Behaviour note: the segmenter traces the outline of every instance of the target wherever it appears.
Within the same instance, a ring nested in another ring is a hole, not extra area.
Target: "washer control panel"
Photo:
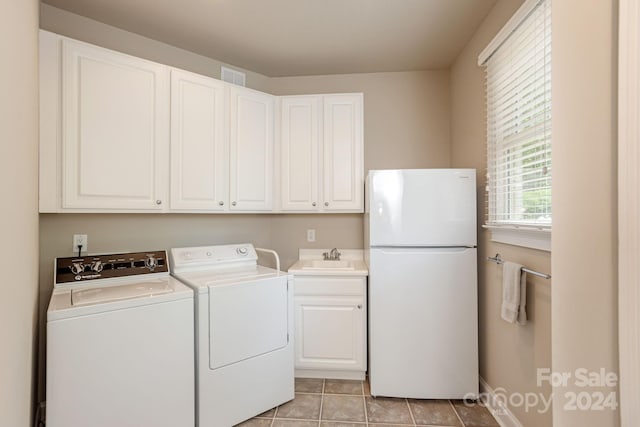
[[[257,258],[257,254],[252,244],[248,243],[243,244],[220,245],[199,247],[179,248],[175,248],[171,249],[172,261],[173,267],[176,268],[199,265],[213,266],[221,266],[243,262],[256,262]]]
[[[169,271],[168,260],[166,251],[154,251],[150,252],[143,252],[97,255],[93,256],[75,257],[55,258],[55,283],[74,283],[91,280],[158,273],[165,273]]]

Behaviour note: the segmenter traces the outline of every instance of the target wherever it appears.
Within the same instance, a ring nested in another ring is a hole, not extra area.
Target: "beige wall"
[[[617,369],[615,217],[615,0],[588,0],[588,7],[575,8],[575,2],[561,0],[553,1],[554,49],[553,65],[554,141],[554,156],[554,217],[553,254],[490,242],[489,233],[479,228],[480,375],[494,388],[503,387],[507,392],[551,394],[550,387],[536,385],[536,368],[552,366],[555,371],[573,371],[576,367]],[[483,70],[476,64],[478,54],[514,12],[523,0],[499,0],[450,70],[275,78],[248,72],[248,86],[279,95],[338,92],[365,92],[365,168],[475,167],[478,171],[479,224],[484,218],[485,128]],[[295,260],[298,247],[362,247],[362,215],[40,215],[40,280],[41,310],[44,314],[51,289],[51,264],[53,257],[70,254],[72,233],[88,233],[91,252],[130,250],[240,241],[247,241],[279,250],[285,268]],[[41,27],[61,34],[218,78],[220,62],[44,5],[41,7]],[[498,252],[504,257],[540,271],[552,271],[554,285],[542,279],[530,278],[527,297],[530,322],[526,327],[509,326],[499,318],[501,271],[483,259]],[[563,390],[556,390],[555,411],[541,414],[516,407],[510,408],[526,427],[555,426],[616,426],[617,413],[563,412]],[[306,243],[307,228],[317,229],[317,243]]]
[[[431,71],[379,73],[271,78],[269,93],[277,95],[290,95],[311,93],[352,92],[364,92],[365,173],[370,169],[449,167],[449,125],[450,117],[449,70],[436,70]]]
[[[593,0],[577,9],[574,2],[559,0],[552,2],[553,42],[554,229],[551,259],[547,253],[492,243],[487,232],[480,231],[480,318],[481,374],[492,387],[503,387],[509,392],[541,392],[549,396],[549,386],[536,387],[535,368],[551,366],[554,372],[575,374],[577,368],[617,372],[617,346],[616,161],[616,91],[617,1]],[[501,0],[496,6],[452,67],[452,111],[451,152],[452,166],[477,167],[484,174],[484,128],[482,70],[475,65],[477,55],[518,5],[511,1]],[[496,253],[540,271],[552,269],[553,285],[540,279],[530,280],[528,293],[530,324],[521,329],[510,327],[498,319],[500,270],[494,265],[484,262],[484,257]],[[564,409],[567,399],[564,392],[617,391],[615,387],[610,389],[579,388],[570,378],[568,388],[554,388],[554,415],[526,412],[518,408],[511,408],[524,426],[617,426],[619,422],[617,411],[569,411]],[[483,199],[484,189],[478,188],[479,199]],[[483,209],[481,205],[478,218],[483,219]]]
[[[49,301],[53,275],[53,261],[56,256],[72,256],[72,235],[79,233],[88,235],[89,253],[123,252],[167,249],[173,247],[205,245],[215,242],[220,244],[242,242],[251,242],[258,246],[269,246],[271,242],[271,215],[239,215],[155,214],[40,214],[41,254],[40,279],[43,304]]]
[[[298,258],[298,248],[320,249],[337,247],[338,248],[363,248],[363,227],[361,214],[346,214],[310,215],[302,214],[294,215],[289,214],[285,215],[273,215],[271,223],[271,247],[278,252],[283,266],[288,269]],[[316,242],[312,243],[307,242],[307,229],[316,229]]]
[[[277,250],[281,256],[283,268],[288,268],[297,258],[298,248],[361,248],[363,244],[362,214],[296,215],[199,215],[53,214],[42,214],[40,230],[41,247],[40,262],[41,329],[45,324],[44,316],[52,288],[52,264],[54,256],[71,256],[71,240],[74,233],[88,233],[90,252],[104,252],[247,241]],[[268,79],[256,74],[248,76],[248,86],[274,94],[299,94],[341,92],[364,92],[365,126],[365,168],[412,168],[449,166],[449,72],[443,71],[360,74]],[[41,27],[70,37],[215,77],[220,63],[210,59],[48,6],[42,5]],[[316,230],[317,242],[306,243],[306,231],[309,227]],[[40,370],[40,385],[44,379],[44,369]],[[44,391],[40,386],[39,397],[44,398]],[[44,357],[41,353],[40,364],[44,368]],[[42,336],[39,344],[44,348]]]
[[[538,387],[536,383],[536,369],[551,367],[551,281],[528,276],[527,302],[528,325],[521,327],[506,323],[500,317],[502,269],[484,259],[499,252],[504,259],[520,263],[537,271],[550,272],[550,253],[491,242],[489,231],[479,228],[479,310],[480,374],[493,389],[504,388],[508,396],[512,393],[543,393],[547,399],[551,393],[550,386]],[[499,0],[453,65],[451,71],[451,100],[452,104],[451,127],[451,163],[453,167],[472,167],[478,170],[478,223],[483,224],[485,220],[486,140],[484,69],[477,65],[477,56],[519,7],[522,1]],[[525,427],[546,427],[552,425],[552,412],[538,413],[539,406],[528,411],[521,407],[509,407],[514,414]]]
[[[552,66],[553,92],[553,148],[554,224],[552,254],[552,273],[554,278],[552,319],[553,351],[553,371],[573,373],[576,368],[617,372],[618,367],[617,312],[617,179],[617,133],[617,0],[584,0],[578,8],[573,0],[554,0],[552,4],[553,40]],[[619,425],[618,413],[614,411],[565,411],[561,409],[566,403],[565,392],[617,391],[612,389],[577,388],[571,380],[570,387],[554,389],[554,426],[606,427]]]
[[[341,92],[363,92],[365,116],[364,124],[365,156],[365,171],[375,168],[416,168],[449,166],[449,123],[450,111],[449,70],[433,71],[382,73],[276,78],[270,78],[254,73],[248,74],[248,86],[278,95]],[[41,28],[106,47],[219,78],[220,62],[43,4],[41,8]],[[340,246],[362,247],[362,215],[286,215],[273,217],[271,223],[274,242],[289,264],[293,262],[299,246],[312,247]],[[137,216],[104,215],[95,217],[78,216],[89,219],[88,229],[98,230],[95,238],[90,237],[91,241],[100,244],[100,228],[113,226],[109,222],[128,223],[121,218],[136,218]],[[62,221],[65,215],[52,215],[50,220],[43,221],[41,232],[43,240],[50,234],[58,232],[58,221]],[[192,229],[192,216],[162,214],[161,218],[172,218],[173,224],[181,229]],[[60,248],[48,245],[42,250],[44,262],[49,262],[52,257],[68,251],[67,242]],[[306,228],[316,228],[318,240],[315,244],[306,244]],[[141,242],[153,242],[154,237],[143,228],[139,233]],[[215,220],[222,224],[232,220],[233,216],[218,216]],[[174,245],[174,239],[166,239],[167,244]],[[168,234],[160,227],[159,236]],[[91,250],[97,249],[92,243]]]
[[[37,305],[37,273],[34,266],[38,256],[38,217],[37,213],[38,185],[38,87],[37,58],[38,0],[25,0],[17,2],[3,1],[0,5],[0,26],[3,30],[0,46],[4,61],[0,69],[0,191],[3,202],[0,217],[0,233],[2,240],[0,251],[0,265],[5,277],[0,284],[1,292],[0,305],[0,426],[29,427],[32,421],[32,398],[34,379],[34,359]]]
[[[40,318],[39,355],[38,398],[42,401],[45,397],[45,342],[46,311],[53,287],[53,262],[55,257],[72,256],[72,234],[88,234],[88,248],[90,253],[105,253],[167,249],[173,247],[204,245],[215,243],[251,242],[258,246],[270,247],[271,239],[270,215],[206,215],[184,214],[179,215],[167,214],[40,214]]]
[[[88,234],[89,253],[102,253],[169,249],[173,247],[249,242],[258,247],[273,248],[279,253],[282,266],[285,270],[297,260],[298,248],[327,248],[331,247],[350,248],[362,248],[362,215],[356,214],[307,215],[255,215],[233,214],[229,215],[185,214],[40,214],[40,327],[43,332],[46,325],[46,310],[52,291],[53,261],[56,256],[72,256],[72,234]],[[39,401],[45,399],[45,334],[41,333],[39,339],[40,350],[39,360],[38,395]],[[317,241],[313,243],[306,243],[306,228],[315,228]],[[273,265],[270,257],[266,257],[260,262],[266,265]]]
[[[220,66],[225,64],[219,61],[164,43],[101,23],[97,21],[44,4],[40,5],[40,28],[83,41],[143,58],[220,79]],[[231,67],[247,73],[246,80],[247,86],[259,90],[266,90],[269,80],[266,76],[236,67]]]
[[[364,104],[365,175],[369,169],[449,167],[449,120],[450,114],[449,91],[449,70],[432,71],[380,73],[272,78],[270,82],[270,92],[277,95],[343,92],[363,92]],[[296,215],[274,216],[272,232],[274,247],[283,254],[286,262],[292,262],[299,247],[312,248],[343,247],[358,248],[363,247],[363,230],[362,215]],[[317,230],[317,243],[311,244],[306,242],[306,228],[318,228],[318,223],[324,226]]]

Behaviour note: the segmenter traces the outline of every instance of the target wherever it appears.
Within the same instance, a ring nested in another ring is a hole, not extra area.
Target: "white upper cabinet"
[[[232,211],[271,211],[273,207],[273,188],[274,112],[274,97],[270,95],[249,89],[236,86],[230,86],[230,198]]]
[[[40,212],[287,212],[363,212],[363,94],[344,94],[279,97],[278,143],[276,147],[275,100],[274,96],[103,48],[45,31],[40,31],[40,192],[39,204]],[[276,191],[280,193],[278,206],[273,202]]]
[[[319,194],[319,171],[321,155],[320,146],[320,125],[322,98],[318,96],[301,96],[297,97],[282,97],[280,104],[280,114],[281,184],[282,209],[297,211],[316,211],[320,205]]]
[[[272,186],[274,137],[273,132],[274,97],[248,89],[232,86],[218,80],[178,70],[172,70],[171,89],[171,210],[204,211],[241,211],[248,212],[271,211],[273,206]]]
[[[62,208],[99,209],[163,210],[167,195],[169,125],[169,95],[168,70],[166,66],[64,38],[62,47]]]
[[[228,139],[225,113],[227,109],[227,86],[221,81],[172,68],[171,76],[171,210],[191,210],[224,211],[228,206]]]
[[[323,209],[328,210],[336,210],[340,211],[353,210],[363,211],[364,178],[363,173],[363,98],[361,94],[324,95],[324,127],[323,138],[324,164],[323,168],[324,176],[324,194]]]
[[[363,94],[336,94],[331,95],[297,96],[282,97],[280,102],[281,198],[282,211],[363,212]]]
[[[61,39],[58,35],[45,31],[40,31],[39,38],[39,135],[40,140],[39,147],[39,212],[61,212],[62,175],[61,160],[62,153],[61,142],[61,71]]]

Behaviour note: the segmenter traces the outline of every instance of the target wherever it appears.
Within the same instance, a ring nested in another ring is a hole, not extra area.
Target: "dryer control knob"
[[[236,250],[238,254],[242,256],[246,256],[248,253],[248,249],[245,247],[240,247]]]

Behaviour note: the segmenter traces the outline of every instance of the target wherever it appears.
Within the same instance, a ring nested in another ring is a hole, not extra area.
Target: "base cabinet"
[[[325,276],[301,277],[296,276],[294,304],[295,312],[295,359],[296,377],[312,377],[354,379],[363,379],[366,371],[366,277],[329,277]]]

